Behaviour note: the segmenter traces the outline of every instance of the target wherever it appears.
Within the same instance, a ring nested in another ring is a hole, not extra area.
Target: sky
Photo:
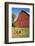
[[[20,11],[23,10],[28,13],[30,12],[30,9],[28,8],[12,8],[12,13],[13,13],[17,16],[18,16]]]

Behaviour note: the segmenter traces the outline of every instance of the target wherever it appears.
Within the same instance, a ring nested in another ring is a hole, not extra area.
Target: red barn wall
[[[20,13],[16,22],[16,27],[29,27],[29,16],[28,15],[24,13]]]

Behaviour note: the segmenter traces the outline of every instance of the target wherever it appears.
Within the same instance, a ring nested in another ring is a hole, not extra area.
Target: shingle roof
[[[29,14],[23,10],[21,10],[21,13],[24,13],[28,15],[29,17]]]

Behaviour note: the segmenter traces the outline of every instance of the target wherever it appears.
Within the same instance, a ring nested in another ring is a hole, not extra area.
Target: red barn
[[[21,12],[20,12],[15,24],[16,24],[16,27],[29,27],[29,14],[22,10]]]

